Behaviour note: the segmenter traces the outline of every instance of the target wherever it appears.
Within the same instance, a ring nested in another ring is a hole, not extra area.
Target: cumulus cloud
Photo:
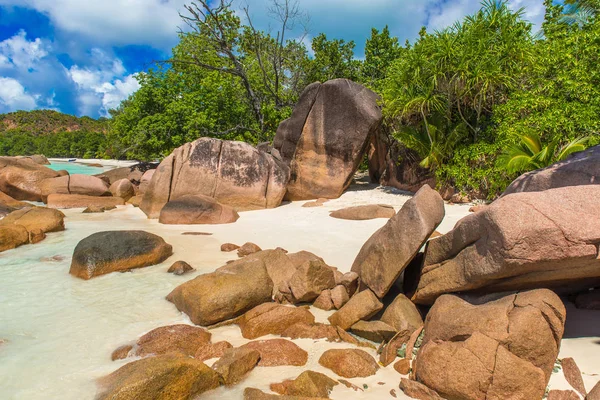
[[[20,110],[30,110],[36,108],[37,104],[35,99],[39,96],[28,94],[22,84],[13,78],[4,77],[0,77],[0,112],[6,112]]]
[[[48,46],[44,44],[39,37],[32,41],[28,41],[26,32],[24,30],[20,30],[16,35],[0,42],[0,67],[7,67],[12,66],[25,69],[33,69],[38,61],[48,55]]]
[[[126,71],[122,63],[119,59],[110,58],[101,49],[93,49],[91,53],[91,57],[94,61],[90,66],[84,67],[73,65],[66,71],[71,80],[76,84],[78,92],[79,112],[82,114],[90,115],[95,112],[99,112],[101,116],[109,116],[108,110],[116,107],[131,94],[139,88],[139,84],[133,74],[125,76]]]

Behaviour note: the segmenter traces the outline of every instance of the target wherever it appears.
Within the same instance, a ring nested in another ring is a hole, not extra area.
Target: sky
[[[54,109],[65,113],[96,118],[109,115],[108,110],[116,107],[139,87],[134,75],[152,66],[154,61],[168,59],[171,48],[178,42],[177,30],[184,25],[178,15],[191,0],[0,0],[0,114],[17,110]],[[388,25],[392,34],[398,37],[403,44],[405,40],[414,40],[423,25],[429,30],[441,29],[479,9],[481,0],[299,0],[301,9],[309,15],[307,42],[322,31],[330,38],[338,38],[356,42],[356,57],[364,57],[364,43],[372,27],[380,29]],[[239,11],[244,4],[248,6],[256,28],[270,30],[275,24],[267,12],[271,0],[234,0],[234,8]],[[544,16],[543,0],[508,0],[512,9],[525,8],[525,18],[539,28]]]

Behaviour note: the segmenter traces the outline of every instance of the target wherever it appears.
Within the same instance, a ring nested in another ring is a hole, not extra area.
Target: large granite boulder
[[[379,368],[377,362],[370,354],[363,350],[357,349],[329,349],[323,353],[319,359],[319,364],[334,371],[338,375],[346,378],[367,377],[375,374]]]
[[[0,192],[0,217],[4,216],[15,210],[20,209],[27,207],[31,207],[31,203],[23,202],[17,200],[2,192]]]
[[[416,358],[414,370],[417,380],[438,392],[443,398],[462,399],[514,399],[519,400],[542,399],[559,351],[566,315],[565,307],[559,297],[550,290],[541,289],[506,296],[490,302],[483,298],[472,299],[473,304],[452,295],[444,295],[437,300],[426,318],[423,341]]]
[[[270,367],[275,366],[302,366],[306,364],[308,360],[308,353],[293,342],[285,339],[272,339],[266,340],[252,341],[240,347],[243,348],[247,348],[258,351],[260,355],[260,361],[258,362],[258,366]]]
[[[273,303],[264,303],[247,312],[236,321],[240,328],[243,337],[249,339],[253,339],[270,334],[277,335],[281,335],[291,326],[300,323],[311,324],[315,322],[315,318],[309,310],[304,308],[291,307]]]
[[[200,361],[192,358],[173,355],[162,355],[138,360],[125,365],[109,375],[99,380],[100,393],[95,399],[100,400],[135,400],[150,399],[173,400],[192,399],[205,392],[220,386],[221,380],[219,374]]]
[[[110,185],[109,189],[113,196],[122,198],[126,201],[135,195],[135,191],[133,185],[129,179],[122,179],[115,182]]]
[[[42,201],[41,182],[49,178],[59,177],[59,173],[47,167],[38,164],[28,158],[0,157],[0,191],[12,197],[17,200]]]
[[[167,297],[179,310],[187,314],[194,324],[206,326],[211,325],[238,316],[263,303],[271,301],[273,283],[264,265],[260,262],[247,263],[239,262],[224,266],[211,273],[201,275],[175,288]]]
[[[172,246],[168,244],[159,236],[143,231],[107,231],[93,234],[80,241],[75,248],[69,274],[86,280],[97,276],[119,271],[124,271],[159,264],[173,254]]]
[[[73,194],[50,194],[47,199],[47,206],[51,208],[65,209],[76,208],[98,207],[101,208],[112,208],[118,205],[124,205],[125,203],[124,199],[120,197],[102,196],[103,197]]]
[[[27,230],[23,227],[18,225],[12,226],[6,226],[0,225],[0,252],[13,249],[22,245],[29,243],[29,235]]]
[[[393,217],[380,229],[374,233],[362,247],[352,266],[352,270],[358,274],[362,282],[366,285],[381,299],[386,294],[431,235],[445,216],[444,203],[441,197],[436,191],[425,185],[410,199],[406,202],[398,213]]]
[[[232,206],[237,210],[250,210],[276,207],[281,203],[289,177],[289,167],[266,152],[262,152],[247,143],[230,141],[224,141],[212,138],[201,138],[193,142],[188,143],[174,150],[172,154],[163,160],[154,174],[140,207],[150,218],[158,218],[161,210],[166,203],[186,195],[194,195],[198,194],[212,197],[220,203]]]
[[[328,321],[333,325],[338,326],[345,330],[349,329],[356,323],[361,320],[368,320],[383,308],[383,304],[379,300],[373,293],[372,291],[367,289],[355,295],[340,309],[332,315],[328,317]]]
[[[280,153],[283,160],[290,166],[291,174],[287,195],[290,200],[299,200],[323,198],[338,198],[350,183],[364,155],[371,136],[376,132],[380,125],[382,118],[381,110],[377,103],[377,95],[363,86],[346,79],[334,79],[323,84],[317,83],[308,86],[302,94],[290,118],[280,123],[273,145]]]
[[[431,304],[440,294],[473,290],[495,292],[550,287],[566,292],[577,292],[584,288],[597,286],[600,282],[600,260],[597,255],[600,239],[600,185],[588,185],[551,189],[541,192],[516,193],[500,198],[481,211],[470,215],[460,220],[451,232],[428,242],[421,276],[413,301],[424,304]]]
[[[556,163],[548,167],[525,173],[512,182],[502,195],[521,192],[536,192],[556,188],[569,186],[592,185],[600,184],[600,146],[595,146],[584,151],[573,154],[565,160]]]
[[[44,239],[47,232],[55,232],[64,230],[64,215],[61,211],[40,207],[30,207],[17,210],[12,212],[2,219],[0,219],[0,252],[18,247],[19,246],[30,243],[36,243]]]
[[[159,222],[163,224],[226,224],[236,222],[240,215],[231,207],[220,203],[211,197],[200,195],[187,195],[168,202],[162,209],[159,216]]]
[[[111,196],[111,193],[107,184],[101,179],[95,176],[80,174],[73,174],[44,180],[41,184],[42,196],[42,200],[46,202],[49,195],[54,194],[71,194],[91,196]]]

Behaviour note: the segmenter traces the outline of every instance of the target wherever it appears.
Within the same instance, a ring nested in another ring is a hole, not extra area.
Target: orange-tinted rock
[[[232,243],[224,243],[226,244],[222,244],[220,249],[221,249],[222,252],[231,252],[240,248],[241,247]]]
[[[352,297],[358,289],[359,277],[357,273],[350,271],[351,272],[344,273],[339,280],[335,280],[337,285],[342,285],[345,287],[349,297]]]
[[[135,207],[139,207],[141,203],[142,199],[142,196],[138,195],[131,197],[127,202],[127,204],[130,204]]]
[[[282,396],[273,394],[269,394],[255,388],[248,387],[244,389],[244,400],[325,400],[329,398],[306,397],[302,396],[290,396],[284,395]]]
[[[392,327],[385,323],[381,321],[359,321],[351,326],[351,330],[353,334],[371,341],[380,343],[392,339],[396,335],[397,331]]]
[[[64,230],[64,215],[62,212],[42,207],[31,207],[18,210],[12,212],[2,219],[0,219],[0,251],[9,250],[28,243],[38,243],[46,237],[46,232],[54,232]]]
[[[411,363],[410,359],[404,358],[394,363],[394,366],[393,366],[396,371],[402,375],[408,375],[410,371]]]
[[[582,374],[574,359],[572,358],[563,358],[561,364],[563,373],[568,383],[578,392],[583,396],[587,395],[584,383],[582,378]]]
[[[353,325],[360,320],[368,320],[380,310],[383,308],[383,305],[371,291],[367,289],[353,296],[343,307],[328,318],[329,322],[333,325],[338,326],[345,330],[349,329]]]
[[[259,246],[253,243],[249,242],[247,242],[237,249],[238,258],[239,257],[244,257],[262,250]]]
[[[73,174],[54,178],[50,178],[43,181],[40,186],[41,188],[42,200],[46,200],[49,195],[54,194],[69,194],[93,196],[110,196],[111,193],[106,183],[101,179],[95,176],[80,174]]]
[[[531,399],[543,397],[558,351],[564,327],[565,309],[560,299],[551,291],[542,289],[505,296],[497,300],[471,304],[455,296],[445,295],[438,299],[428,314],[425,322],[423,343],[416,358],[416,379],[442,395],[452,398],[500,398]]]
[[[170,400],[191,399],[205,392],[220,387],[220,378],[217,373],[200,361],[191,358],[173,355],[163,355],[161,356],[144,358],[127,364],[111,374],[99,380],[100,388],[100,393],[96,398],[100,400],[118,399],[123,400],[154,399]]]
[[[404,330],[412,332],[424,324],[420,313],[414,304],[403,294],[399,294],[389,306],[385,310],[381,318],[382,321],[393,327],[398,331],[402,331]]]
[[[204,345],[199,348],[194,356],[197,360],[203,361],[214,358],[218,358],[222,357],[227,349],[231,349],[233,346],[229,342],[225,341],[221,341],[216,343],[209,343]]]
[[[111,359],[112,361],[124,359],[128,357],[133,347],[132,345],[123,345],[114,350],[111,355]]]
[[[236,222],[240,215],[231,207],[226,205],[221,204],[214,199],[210,197],[202,195],[187,195],[168,202],[160,211],[159,222],[163,224],[226,224]]]
[[[112,207],[125,204],[124,200],[119,197],[113,197],[103,196],[103,197],[72,194],[50,194],[47,199],[47,206],[50,208],[66,209],[73,208],[85,208],[93,206],[104,207],[102,208]]]
[[[349,220],[367,220],[379,218],[383,218],[388,219],[393,217],[396,213],[393,207],[386,205],[364,205],[362,206],[358,206],[350,207],[334,211],[330,213],[330,217]]]
[[[286,306],[274,303],[266,303],[258,306],[249,311],[238,319],[237,323],[240,327],[243,337],[249,339],[253,339],[270,334],[281,335],[291,326],[298,323],[303,323],[310,324],[314,323],[314,317],[309,310],[303,308]]]
[[[309,261],[319,261],[325,263],[322,258],[310,252],[306,251],[302,251],[294,253],[288,253],[288,257],[294,266],[296,268],[297,268]]]
[[[38,201],[42,201],[42,193],[40,185],[45,179],[58,177],[60,175],[51,169],[33,162],[31,159],[20,159],[13,157],[0,157],[0,191],[17,200]]]
[[[313,305],[314,307],[327,311],[333,310],[335,307],[331,297],[331,291],[329,290],[323,290],[321,293],[314,302]]]
[[[308,370],[303,372],[295,379],[286,381],[279,385],[280,390],[273,390],[283,395],[292,396],[296,396],[308,398],[328,398],[332,390],[339,383],[324,374]]]
[[[402,391],[408,396],[415,399],[424,400],[445,400],[438,393],[419,382],[410,379],[402,378],[399,386]]]
[[[322,261],[316,260],[312,260],[304,263],[298,267],[289,282],[289,286],[294,297],[297,302],[310,302],[314,300],[320,295],[323,290],[330,289],[335,286],[335,277],[332,269]]]
[[[265,265],[254,263],[249,264],[235,263],[220,268],[214,272],[201,275],[175,288],[167,297],[181,311],[186,313],[194,324],[208,326],[238,316],[263,303],[270,302],[273,289],[273,284],[267,273]]]
[[[0,226],[0,252],[13,249],[22,245],[29,243],[29,236],[28,231],[24,227],[19,225],[11,226]]]
[[[287,196],[290,200],[301,200],[339,197],[348,186],[364,155],[369,138],[379,127],[382,117],[376,94],[363,86],[345,79],[335,79],[322,84],[317,83],[310,85],[305,89],[293,111],[292,116],[280,124],[272,146],[279,151],[284,162],[291,166],[291,178],[287,187],[288,191]]]
[[[187,356],[194,356],[199,349],[210,342],[211,334],[203,328],[182,324],[166,326],[157,328],[140,337],[135,348],[135,355],[142,357],[150,355],[157,355],[171,353],[180,353]]]
[[[565,293],[576,293],[585,288],[596,286],[600,281],[600,259],[597,254],[600,241],[600,202],[594,200],[600,197],[600,185],[587,185],[551,189],[541,192],[514,193],[496,200],[482,211],[469,215],[458,222],[453,230],[447,234],[428,242],[421,278],[413,300],[420,304],[430,304],[443,293],[462,292],[477,289],[486,293],[501,292],[539,288],[552,288]]]
[[[193,267],[186,262],[180,260],[171,265],[167,272],[172,273],[176,275],[183,275],[187,273],[195,270]]]
[[[386,367],[394,361],[398,355],[398,350],[402,348],[404,344],[407,344],[411,337],[410,333],[407,331],[400,331],[387,343],[384,346],[381,351],[380,358],[380,363]]]
[[[319,360],[319,364],[330,369],[338,375],[347,378],[366,377],[374,375],[379,368],[378,364],[373,357],[363,350],[357,349],[331,349],[324,352]]]
[[[186,195],[203,195],[212,197],[221,204],[229,205],[238,211],[277,207],[283,198],[289,177],[289,168],[270,154],[258,150],[251,145],[243,142],[225,141],[213,138],[203,137],[176,149],[160,163],[153,176],[140,207],[150,218],[157,218],[161,210],[166,203]]]
[[[142,176],[139,181],[140,182],[138,187],[137,194],[137,195],[142,196],[143,196],[148,189],[149,186],[156,169],[152,169],[144,172]]]
[[[225,351],[223,356],[213,364],[212,368],[220,375],[226,385],[233,385],[241,381],[257,364],[260,358],[260,354],[258,351],[248,348],[233,348],[225,350]]]
[[[600,381],[599,381],[586,396],[585,400],[600,400]]]
[[[82,279],[88,279],[113,272],[145,267],[157,264],[162,262],[172,255],[172,246],[168,244],[159,236],[143,231],[108,231],[95,233],[80,241],[75,248],[69,274]]]
[[[373,234],[362,247],[352,266],[352,270],[358,274],[362,282],[367,286],[380,298],[386,294],[421,248],[442,220],[445,214],[443,201],[440,195],[426,184],[410,199],[406,202],[398,213],[393,217],[380,229]]]
[[[273,366],[301,366],[305,365],[308,359],[308,353],[289,340],[281,339],[271,339],[269,340],[252,341],[240,347],[243,348],[249,348],[258,351],[260,354],[260,359],[258,366],[270,367]]]
[[[120,197],[127,201],[135,195],[134,187],[129,179],[122,179],[113,183],[109,188],[110,191],[114,197]]]
[[[340,309],[349,301],[349,297],[347,289],[344,285],[338,285],[332,289],[331,289],[330,293],[332,302],[336,309]]]

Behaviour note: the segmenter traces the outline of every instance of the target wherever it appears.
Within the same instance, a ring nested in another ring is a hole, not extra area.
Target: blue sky
[[[108,110],[115,107],[138,88],[134,75],[152,65],[152,61],[167,58],[173,45],[177,43],[177,30],[182,24],[178,14],[189,0],[0,0],[0,113],[19,110],[54,109],[79,116],[87,115],[95,118],[108,115]],[[479,0],[300,0],[300,6],[310,16],[308,40],[320,32],[326,33],[329,38],[340,38],[357,42],[356,55],[362,58],[365,39],[369,36],[371,27],[381,28],[387,24],[401,42],[415,38],[422,25],[432,29],[442,28],[479,9]],[[267,30],[273,25],[267,14],[269,0],[235,0],[236,10],[243,4],[249,5],[252,17],[258,27]],[[539,26],[543,18],[544,10],[542,0],[509,0],[512,8],[524,7],[527,19]]]

